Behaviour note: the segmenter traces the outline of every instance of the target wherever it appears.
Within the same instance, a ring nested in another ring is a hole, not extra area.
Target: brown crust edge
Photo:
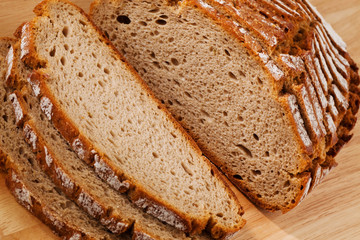
[[[83,232],[77,229],[75,229],[61,219],[57,218],[47,206],[43,204],[41,200],[36,198],[28,189],[26,185],[19,176],[17,167],[15,167],[4,153],[2,153],[3,157],[2,162],[4,163],[6,170],[5,183],[11,193],[19,204],[25,208],[42,222],[48,226],[55,233],[59,236],[65,239],[69,240],[73,237],[82,237],[82,239],[92,239]],[[18,188],[20,191],[25,192],[29,197],[30,203],[24,201],[18,197],[16,191]]]

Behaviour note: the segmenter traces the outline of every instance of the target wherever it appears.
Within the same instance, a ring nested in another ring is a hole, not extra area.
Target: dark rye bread
[[[97,29],[82,10],[66,1],[54,1],[43,1],[34,10],[38,16],[23,26],[21,40],[21,59],[35,70],[30,80],[35,95],[49,102],[42,109],[52,121],[54,125],[70,144],[81,159],[93,166],[100,176],[118,190],[118,186],[129,187],[127,193],[132,201],[147,212],[185,232],[199,233],[206,228],[214,238],[221,238],[232,234],[241,228],[245,222],[242,218],[243,211],[234,194],[223,180],[223,176],[218,171],[203,155],[194,142],[171,116],[160,102],[155,98],[146,85],[109,42]]]
[[[126,196],[114,190],[98,178],[92,168],[78,158],[67,143],[42,111],[40,105],[44,103],[44,99],[39,100],[32,95],[27,82],[27,78],[32,72],[27,68],[20,59],[20,46],[18,42],[13,47],[12,63],[7,64],[11,67],[7,82],[14,88],[22,88],[9,96],[13,104],[19,125],[23,127],[24,135],[28,143],[38,154],[39,163],[45,171],[60,189],[71,199],[75,202],[86,212],[93,217],[97,219],[112,232],[118,234],[127,230],[131,227],[133,230],[133,239],[141,239],[145,237],[148,239],[165,239],[169,240],[174,239],[210,239],[205,236],[200,236],[188,237],[182,232],[165,224],[145,213],[129,201]]]
[[[352,136],[350,131],[354,127],[359,106],[358,69],[346,51],[346,45],[310,3],[304,0],[247,0],[243,1],[217,0],[157,1],[95,0],[91,5],[90,16],[144,79],[155,94],[196,141],[206,156],[218,166],[239,189],[260,206],[266,209],[288,211],[301,202],[304,198],[336,164],[334,158],[340,149]]]
[[[32,153],[31,148],[24,142],[22,131],[16,126],[15,117],[10,100],[8,98],[4,83],[6,68],[6,63],[5,59],[7,51],[14,40],[0,38],[0,95],[1,99],[0,112],[0,162],[2,167],[6,173],[6,185],[19,203],[51,228],[57,234],[65,239],[71,240],[88,239],[108,240],[112,239],[116,239],[114,235],[110,234],[97,222],[89,217],[71,201],[67,199],[43,172],[37,163],[36,159],[36,155]],[[125,236],[117,239],[131,239]]]

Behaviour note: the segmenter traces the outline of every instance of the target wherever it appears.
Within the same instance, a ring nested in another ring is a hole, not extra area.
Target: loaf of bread
[[[16,121],[23,129],[25,138],[28,143],[38,154],[39,163],[56,185],[69,198],[92,217],[96,219],[110,231],[115,234],[121,234],[126,231],[132,230],[133,239],[143,239],[144,237],[156,240],[189,239],[209,239],[206,235],[202,236],[187,237],[184,233],[166,224],[162,223],[158,220],[145,213],[129,201],[126,196],[111,188],[105,183],[98,178],[92,168],[78,158],[77,156],[48,119],[46,114],[41,111],[40,105],[44,103],[44,99],[38,100],[31,92],[27,83],[27,78],[32,72],[25,66],[20,59],[20,46],[18,42],[9,53],[9,59],[13,60],[7,64],[11,67],[8,71],[7,83],[17,90],[9,96],[15,110]]]
[[[235,185],[258,205],[266,209],[288,211],[301,202],[304,198],[336,164],[334,158],[340,149],[352,136],[350,131],[354,126],[359,105],[358,69],[346,50],[346,45],[307,0],[247,0],[243,1],[217,0],[193,0],[181,1],[159,0],[152,1],[132,0],[95,0],[92,5],[90,16],[149,85],[155,94],[196,141],[206,156],[222,170]]]
[[[0,111],[1,116],[0,121],[0,166],[6,173],[6,184],[11,192],[19,203],[51,228],[55,232],[64,239],[96,239],[100,240],[131,239],[129,236],[125,235],[117,239],[114,234],[109,234],[98,222],[88,216],[71,201],[64,196],[46,175],[42,171],[36,160],[36,155],[26,143],[23,138],[22,131],[17,128],[15,121],[16,118],[12,108],[12,104],[7,96],[7,91],[5,90],[6,56],[7,52],[14,40],[1,38],[0,43],[0,94],[1,98]]]
[[[241,216],[243,211],[234,194],[227,185],[218,171],[203,155],[194,142],[153,95],[146,85],[109,42],[90,21],[82,10],[66,1],[50,0],[41,3],[34,10],[38,16],[23,26],[21,37],[21,59],[32,68],[33,72],[29,80],[34,93],[40,100],[40,107],[48,118],[70,144],[79,157],[95,168],[96,173],[117,190],[124,191],[136,205],[161,220],[185,232],[199,233],[206,228],[213,238],[223,238],[239,230],[245,223]]]

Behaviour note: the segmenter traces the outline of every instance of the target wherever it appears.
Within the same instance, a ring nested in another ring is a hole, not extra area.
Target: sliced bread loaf
[[[65,1],[48,0],[43,2],[35,8],[35,13],[39,16],[23,26],[21,44],[22,49],[21,58],[35,70],[30,80],[34,92],[42,101],[41,108],[59,131],[71,145],[80,158],[95,167],[95,171],[116,189],[127,186],[129,190],[127,193],[135,204],[151,214],[183,231],[194,233],[199,233],[206,227],[214,238],[223,237],[236,231],[245,223],[241,216],[243,211],[234,194],[228,187],[217,170],[203,155],[193,141],[153,95],[146,85],[79,8]]]
[[[116,239],[114,235],[110,234],[96,221],[90,218],[70,200],[66,198],[42,171],[36,161],[36,156],[31,150],[24,140],[21,130],[17,128],[15,121],[15,115],[5,89],[4,81],[6,69],[6,63],[5,59],[7,50],[12,42],[10,39],[0,39],[0,71],[1,75],[0,88],[1,105],[0,106],[0,158],[1,166],[7,171],[6,182],[7,186],[18,202],[51,228],[52,230],[65,239],[92,239],[105,240]],[[131,239],[128,237],[124,236],[118,239]]]
[[[336,164],[334,158],[339,150],[351,137],[350,131],[354,126],[359,105],[359,79],[356,66],[347,53],[345,45],[341,39],[306,0],[253,1],[205,0],[172,1],[160,0],[150,1],[94,0],[90,14],[93,21],[102,29],[112,42],[145,80],[156,95],[197,142],[205,154],[250,198],[260,206],[270,210],[288,211],[301,202],[304,198]]]
[[[32,94],[27,83],[27,77],[32,72],[23,63],[20,59],[20,47],[18,42],[14,47],[12,61],[8,66],[12,67],[7,82],[19,88],[23,86],[22,90],[18,91],[10,95],[17,118],[17,123],[23,127],[24,135],[27,141],[34,150],[38,152],[40,164],[45,171],[55,183],[68,197],[74,201],[86,212],[93,217],[97,219],[112,232],[118,234],[128,230],[131,226],[133,229],[133,239],[143,239],[146,235],[146,239],[165,239],[170,240],[175,239],[193,239],[182,232],[165,224],[145,213],[129,201],[126,196],[111,188],[97,177],[93,169],[79,158],[47,118],[46,114],[40,110],[40,105],[44,103],[44,99],[39,100]],[[194,239],[208,239],[205,235],[203,236],[195,236]]]

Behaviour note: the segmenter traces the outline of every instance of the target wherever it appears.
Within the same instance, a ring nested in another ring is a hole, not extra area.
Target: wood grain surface
[[[240,240],[251,239],[287,239],[324,239],[328,240],[351,239],[360,239],[360,123],[354,128],[354,136],[350,143],[346,145],[337,157],[338,166],[330,174],[299,206],[286,214],[266,212],[258,209],[239,193],[238,195],[245,208],[247,223],[244,229],[233,238]],[[3,177],[0,177],[0,240],[29,239],[45,240],[58,239],[48,228],[19,205],[15,201],[5,186]],[[345,41],[348,45],[348,50],[356,62],[360,65],[360,0],[310,0]],[[0,36],[10,36],[19,25],[33,16],[32,9],[40,0],[0,0]],[[90,0],[74,0],[73,2],[88,11]]]

